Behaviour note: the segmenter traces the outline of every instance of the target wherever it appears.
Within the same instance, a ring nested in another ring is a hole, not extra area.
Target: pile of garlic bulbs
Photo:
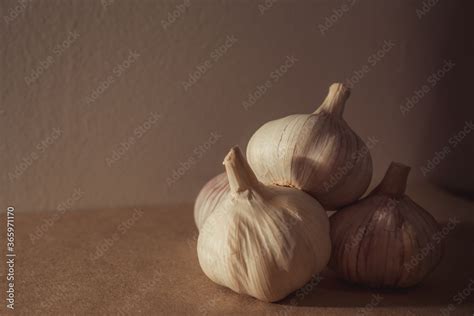
[[[443,253],[443,244],[433,244],[431,239],[438,229],[437,221],[404,193],[410,168],[398,163],[392,163],[380,185],[366,197],[359,200],[368,188],[372,175],[372,160],[367,146],[343,119],[344,107],[351,91],[341,83],[330,85],[328,96],[314,113],[303,115],[291,115],[265,124],[252,136],[247,147],[247,161],[238,147],[233,147],[224,160],[225,172],[210,180],[199,193],[194,208],[194,218],[199,231],[197,249],[200,267],[211,280],[236,292],[252,296],[263,301],[272,302],[280,300],[301,287],[328,265],[343,279],[373,287],[407,287],[419,283],[437,266]],[[407,263],[428,245],[431,253],[415,267]],[[328,219],[325,210],[339,210]]]

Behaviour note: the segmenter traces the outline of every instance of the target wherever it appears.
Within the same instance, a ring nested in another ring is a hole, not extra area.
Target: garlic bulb
[[[317,199],[326,209],[334,209],[356,201],[366,190],[370,182],[372,174],[372,162],[369,150],[358,135],[354,133],[342,117],[345,103],[350,94],[350,89],[338,82],[330,86],[328,95],[322,104],[314,113],[306,115],[292,115],[266,123],[252,136],[247,148],[247,158],[250,165],[260,180],[266,183],[295,187],[304,190]]]
[[[348,207],[344,208],[330,217],[333,250],[330,265],[341,277],[351,282],[363,284],[373,287],[407,287],[417,284],[435,268],[441,259],[444,246],[440,240],[435,238],[436,234],[439,229],[437,222],[430,214],[408,197],[405,193],[408,175],[410,168],[398,163],[392,163],[388,169],[381,183],[365,198]]]
[[[204,222],[207,218],[218,206],[220,202],[226,197],[229,192],[229,186],[227,176],[225,173],[222,173],[210,180],[201,190],[196,200],[194,211],[194,218],[197,227],[199,231]]]
[[[263,301],[273,302],[283,298],[309,281],[313,275],[320,272],[326,265],[330,256],[330,248],[329,222],[323,207],[309,195],[296,189],[276,186],[267,186],[258,181],[238,147],[233,147],[224,161],[229,184],[229,192],[205,221],[200,230],[197,247],[199,262],[205,274],[215,283],[228,287],[234,291],[252,296]]]

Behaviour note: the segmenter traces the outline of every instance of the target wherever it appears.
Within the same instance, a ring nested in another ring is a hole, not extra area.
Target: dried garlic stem
[[[391,195],[396,198],[401,198],[405,194],[407,183],[408,176],[411,168],[405,165],[400,163],[392,162],[389,167],[382,181],[377,188],[373,191],[374,193]]]
[[[238,146],[233,147],[225,158],[223,163],[225,167],[229,182],[230,188],[232,192],[240,192],[251,189],[257,189],[259,182],[254,173],[251,169]]]
[[[350,89],[342,83],[335,83],[330,86],[329,91],[327,96],[320,107],[313,113],[317,114],[323,112],[324,112],[342,117],[344,110],[345,104],[350,95]]]

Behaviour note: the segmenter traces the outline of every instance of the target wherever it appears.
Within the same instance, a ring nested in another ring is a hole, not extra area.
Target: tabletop
[[[91,210],[75,210],[44,212],[22,212],[16,209],[14,216],[15,238],[15,315],[125,315],[132,314],[161,315],[179,315],[183,314],[202,315],[244,314],[279,315],[474,315],[474,263],[474,202],[451,194],[428,184],[411,186],[409,194],[436,217],[442,226],[454,220],[455,224],[446,236],[447,250],[441,265],[419,286],[402,290],[375,290],[352,285],[340,280],[327,270],[281,302],[271,304],[262,302],[247,296],[239,295],[210,281],[201,270],[196,254],[197,230],[194,223],[192,205]],[[1,313],[8,312],[4,303],[6,275],[3,267],[1,279],[2,297]],[[7,250],[3,236],[0,249],[3,257]],[[2,211],[0,218],[3,227],[6,220],[6,212]]]

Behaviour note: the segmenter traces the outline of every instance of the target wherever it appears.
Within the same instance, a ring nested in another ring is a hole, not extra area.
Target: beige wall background
[[[353,85],[352,95],[346,107],[345,118],[364,140],[374,136],[379,141],[372,151],[375,171],[373,181],[377,183],[391,160],[403,162],[413,166],[412,179],[423,178],[421,168],[447,146],[449,150],[426,177],[454,190],[464,192],[473,190],[473,136],[465,125],[474,115],[470,97],[473,43],[469,1],[308,1],[252,1],[248,0],[228,1],[136,1],[126,0],[82,1],[26,0],[1,2],[1,41],[0,167],[0,205],[14,205],[18,211],[144,206],[192,202],[203,184],[223,169],[221,163],[230,146],[237,144],[244,148],[250,136],[263,122],[291,114],[312,112],[322,101],[331,82],[349,80]],[[243,104],[266,80],[279,79],[249,107]],[[415,98],[426,84],[429,89],[405,112],[401,110],[409,98]],[[463,139],[455,146],[448,140],[464,129]],[[286,62],[288,66],[278,74],[274,73]],[[433,82],[432,73],[443,73]]]

